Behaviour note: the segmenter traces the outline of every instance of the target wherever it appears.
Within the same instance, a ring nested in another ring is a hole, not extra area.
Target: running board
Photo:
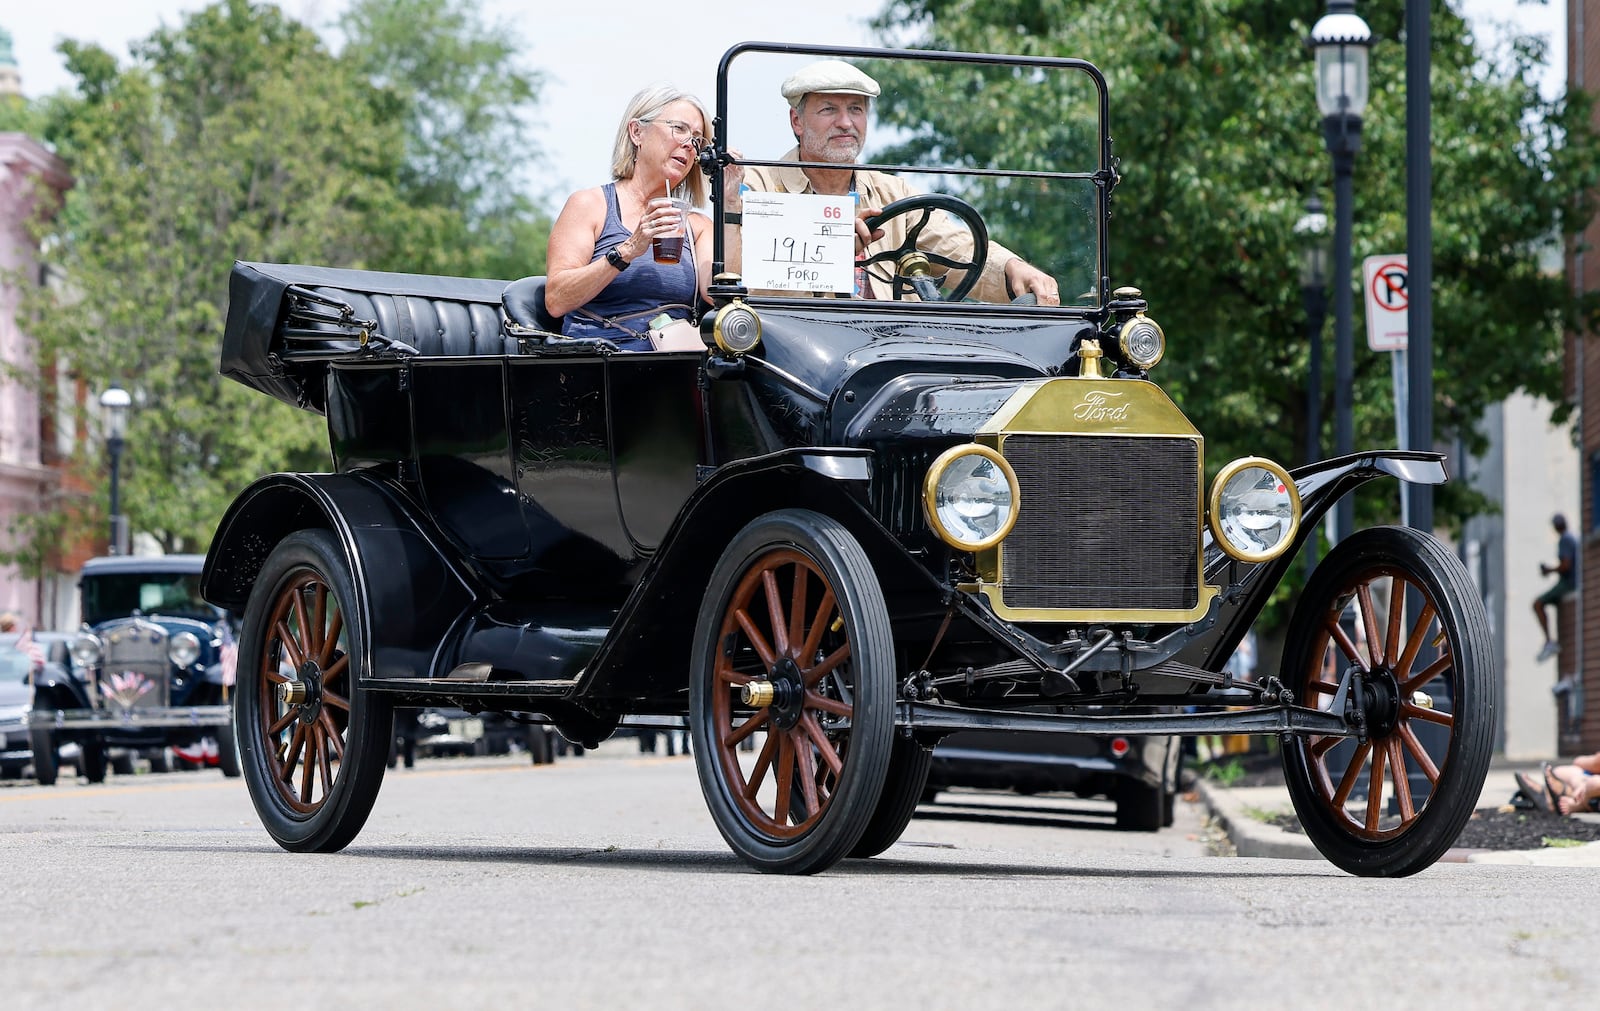
[[[456,699],[465,698],[495,699],[518,697],[560,698],[569,695],[577,682],[568,679],[509,681],[478,681],[455,678],[373,678],[360,681],[362,689],[389,694],[416,695],[434,695]]]
[[[1015,712],[973,709],[937,704],[899,702],[894,724],[910,732],[931,731],[942,733],[976,730],[991,730],[1086,734],[1099,736],[1140,735],[1275,734],[1301,733],[1337,737],[1356,737],[1358,732],[1332,713],[1299,707],[1268,707],[1228,712],[1091,716],[1020,711]]]

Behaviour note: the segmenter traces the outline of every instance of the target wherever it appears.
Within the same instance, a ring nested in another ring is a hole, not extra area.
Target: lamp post
[[[1320,198],[1313,196],[1306,201],[1305,212],[1293,228],[1300,244],[1302,257],[1300,277],[1308,340],[1308,373],[1305,462],[1311,464],[1321,458],[1322,332],[1326,315],[1326,294],[1328,270],[1327,216]],[[1313,536],[1307,541],[1305,550],[1309,572],[1316,564],[1318,543]]]
[[[1360,143],[1361,120],[1369,93],[1368,62],[1371,33],[1365,21],[1355,14],[1353,0],[1329,0],[1326,14],[1314,25],[1309,41],[1315,54],[1317,104],[1323,117],[1324,138],[1333,162],[1335,201],[1334,264],[1333,270],[1335,327],[1335,455],[1353,453],[1352,219],[1353,215],[1353,167]],[[1335,506],[1333,539],[1336,543],[1353,532],[1353,500],[1346,494]]]
[[[114,384],[102,393],[99,399],[110,465],[110,531],[109,554],[124,555],[129,553],[128,535],[126,519],[120,512],[119,486],[120,460],[124,447],[131,397],[127,391]]]

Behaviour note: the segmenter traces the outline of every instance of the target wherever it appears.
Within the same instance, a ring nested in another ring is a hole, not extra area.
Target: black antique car
[[[784,289],[784,270],[832,248],[830,232],[782,239],[804,207],[783,201],[759,229],[745,193],[743,277],[717,276],[698,351],[618,353],[606,341],[565,339],[542,305],[542,277],[512,282],[239,262],[231,278],[221,371],[252,388],[326,417],[333,459],[329,473],[273,473],[243,491],[221,521],[204,568],[205,598],[243,615],[235,717],[246,781],[268,834],[290,851],[337,851],[357,836],[382,785],[394,706],[449,706],[551,723],[571,741],[593,746],[635,717],[688,717],[702,789],[715,824],[738,855],[759,870],[802,873],[882,852],[902,834],[924,790],[932,745],[957,730],[1115,735],[1278,734],[1296,810],[1310,837],[1336,865],[1362,875],[1409,875],[1436,861],[1470,815],[1489,763],[1496,688],[1486,617],[1460,562],[1432,536],[1396,526],[1357,531],[1327,554],[1299,599],[1281,671],[1240,684],[1223,667],[1320,517],[1341,497],[1374,478],[1442,483],[1441,456],[1377,450],[1288,470],[1253,456],[1208,469],[1201,436],[1154,380],[1165,342],[1141,292],[1111,283],[1107,251],[1113,160],[1105,79],[1093,64],[1071,59],[747,44],[730,49],[718,71],[716,138],[702,154],[718,222],[716,268],[726,264],[720,168],[788,143],[779,81],[819,55],[855,61],[883,82],[883,110],[929,93],[954,99],[1004,85],[1016,104],[981,148],[902,125],[859,156],[858,170],[892,171],[927,194],[895,202],[875,222],[905,216],[907,242],[862,267],[892,275],[894,298],[871,300]],[[1060,307],[966,301],[989,247],[980,237],[966,263],[926,256],[914,243],[933,215],[950,212],[1006,240],[1067,292]]]
[[[134,754],[153,753],[157,767],[163,767],[165,750],[213,743],[224,775],[239,776],[229,700],[235,639],[227,612],[203,600],[199,590],[203,556],[202,555],[114,556],[89,559],[79,579],[82,629],[72,642],[70,666],[53,666],[35,678],[30,727],[36,779],[45,786],[57,781],[59,746],[75,742],[79,749],[79,770],[91,783],[104,780],[109,765],[131,773]]]

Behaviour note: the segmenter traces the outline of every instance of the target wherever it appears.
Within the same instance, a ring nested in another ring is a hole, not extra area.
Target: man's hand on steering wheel
[[[1054,278],[1028,263],[1020,257],[1014,257],[1003,267],[1008,292],[1014,297],[1028,292],[1034,295],[1039,305],[1052,306],[1060,306],[1059,286]]]
[[[894,298],[899,299],[914,289],[925,299],[935,290],[928,280],[927,269],[931,264],[962,272],[961,280],[942,299],[946,301],[960,301],[968,295],[977,283],[987,259],[989,248],[987,228],[977,210],[965,201],[947,194],[920,194],[894,201],[875,215],[857,218],[858,239],[864,226],[881,234],[881,226],[890,219],[903,215],[917,215],[906,230],[904,239],[896,248],[875,253],[861,262],[866,266],[887,261],[893,269]],[[973,244],[967,260],[958,260],[937,251],[920,249],[919,240],[935,210],[944,210],[961,220],[970,232]],[[911,253],[920,253],[921,269],[918,273],[918,285],[913,285],[911,278],[902,273],[902,263]]]

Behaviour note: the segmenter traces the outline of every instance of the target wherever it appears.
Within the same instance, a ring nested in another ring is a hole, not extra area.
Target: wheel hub
[[[1364,678],[1363,712],[1369,735],[1374,738],[1384,738],[1394,732],[1399,722],[1401,703],[1401,688],[1395,675],[1387,667],[1377,667]]]
[[[321,714],[323,702],[323,673],[316,661],[307,659],[296,672],[296,679],[279,686],[279,697],[285,704],[299,709],[301,723],[314,722]]]
[[[779,729],[790,730],[797,724],[803,711],[804,693],[804,684],[802,672],[792,659],[784,658],[775,664],[769,674],[769,681],[772,687],[772,700],[769,706],[771,722]]]

